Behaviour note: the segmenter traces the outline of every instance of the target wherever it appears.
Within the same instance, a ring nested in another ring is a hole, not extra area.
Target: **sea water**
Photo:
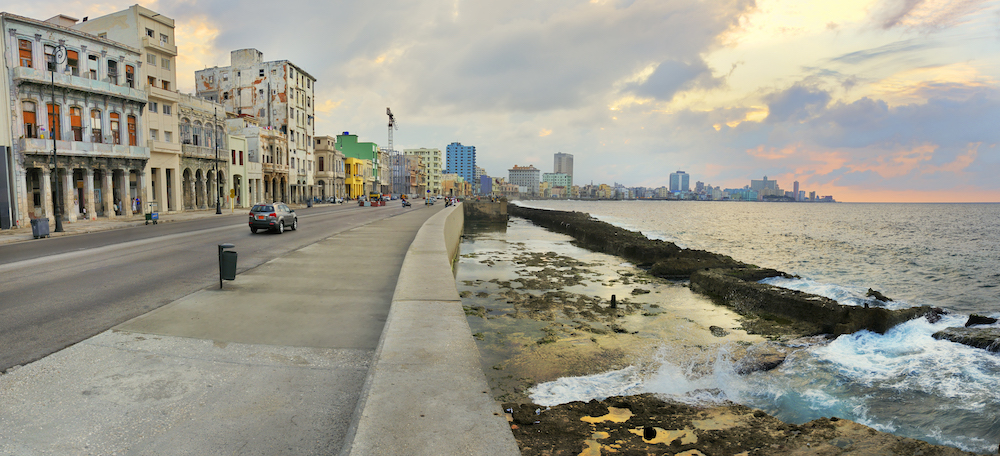
[[[587,377],[564,378],[534,386],[530,398],[541,406],[650,391],[690,402],[733,401],[763,409],[788,422],[797,423],[832,416],[853,420],[883,431],[976,452],[995,452],[1000,436],[1000,355],[931,337],[933,333],[948,327],[963,326],[970,313],[1000,317],[1000,204],[883,204],[676,202],[629,201],[623,202],[534,201],[521,204],[531,207],[586,212],[603,221],[686,247],[729,255],[738,260],[795,274],[798,279],[768,279],[768,283],[828,297],[848,306],[873,302],[864,295],[870,287],[895,300],[886,305],[891,308],[930,305],[950,311],[936,324],[920,318],[900,325],[882,335],[865,331],[839,337],[829,343],[804,345],[776,370],[737,376],[723,349],[709,374],[675,362],[666,349],[654,354],[654,362]]]

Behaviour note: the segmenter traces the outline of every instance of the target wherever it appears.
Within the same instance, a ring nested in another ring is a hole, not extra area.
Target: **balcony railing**
[[[60,140],[56,140],[56,151],[59,156],[109,157],[139,159],[147,159],[151,156],[149,147],[134,146],[100,143]],[[25,138],[19,138],[19,146],[22,152],[29,154],[52,154],[53,139]]]
[[[263,172],[268,173],[288,173],[288,165],[268,163],[263,163],[262,166]]]
[[[13,72],[13,77],[15,84],[22,81],[28,81],[47,86],[54,83],[55,86],[126,99],[145,104],[149,100],[145,91],[122,85],[113,84],[105,80],[94,80],[78,76],[57,72],[53,76],[51,72],[27,67],[14,67]]]

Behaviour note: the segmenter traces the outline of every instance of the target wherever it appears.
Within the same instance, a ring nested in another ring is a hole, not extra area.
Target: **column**
[[[118,217],[114,209],[116,203],[113,190],[113,179],[114,169],[104,169],[102,172],[102,182],[104,206],[104,212],[110,220]]]
[[[55,222],[53,208],[51,172],[49,168],[47,167],[42,168],[41,186],[42,198],[42,204],[45,217],[50,219],[51,228],[50,229],[54,231]]]
[[[89,220],[96,220],[94,181],[94,170],[89,167],[85,169],[85,174],[84,178],[85,182],[84,192],[86,201],[85,208],[87,216]]]
[[[206,202],[206,198],[201,194],[202,198],[199,198],[199,193],[204,193],[208,191],[204,183],[204,178],[197,178],[192,175],[189,186],[190,186],[190,194],[192,198],[192,209],[195,210],[204,208],[203,206],[199,206],[198,201]],[[202,190],[201,192],[198,191],[199,183]]]
[[[129,169],[121,169],[122,177],[119,190],[122,197],[122,213],[123,217],[130,217],[133,216],[129,185],[130,184],[129,177]]]
[[[136,181],[137,189],[137,195],[139,196],[141,204],[137,211],[141,214],[146,212],[145,208],[150,206],[147,204],[151,201],[148,199],[147,186],[144,169],[141,168],[136,171],[137,177]]]
[[[73,179],[73,169],[67,168],[62,178],[62,198],[63,202],[62,207],[61,214],[66,217],[68,222],[73,222],[77,221],[77,211],[75,207],[73,195],[76,194]]]

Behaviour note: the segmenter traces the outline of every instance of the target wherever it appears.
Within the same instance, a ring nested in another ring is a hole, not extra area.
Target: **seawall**
[[[341,453],[345,455],[519,455],[520,451],[501,407],[492,397],[480,364],[478,349],[472,336],[455,283],[451,261],[458,253],[464,221],[462,204],[443,210],[429,219],[418,232],[404,259],[386,323]]]

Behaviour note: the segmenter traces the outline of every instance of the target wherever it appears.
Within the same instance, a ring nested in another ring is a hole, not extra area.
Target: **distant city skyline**
[[[399,127],[394,139],[396,149],[441,148],[455,140],[477,145],[477,165],[498,174],[515,163],[546,169],[554,152],[573,153],[576,182],[627,182],[650,187],[668,185],[669,173],[679,169],[726,188],[753,176],[767,176],[848,201],[1000,201],[1000,130],[995,125],[1000,113],[1000,30],[996,26],[1000,5],[997,1],[903,2],[892,0],[710,2],[602,1],[554,4],[522,1],[483,3],[390,0],[376,7],[364,2],[311,5],[310,16],[255,0],[237,3],[207,0],[195,4],[150,1],[143,5],[176,21],[176,86],[184,93],[195,93],[194,71],[228,64],[231,50],[254,48],[274,58],[295,62],[316,79],[315,122],[317,137],[348,131],[385,146],[385,106],[391,106]],[[60,14],[95,17],[131,7],[131,0],[87,4],[66,0],[53,0],[8,6],[9,12],[42,20]],[[331,43],[323,56],[299,43]],[[328,17],[351,17],[349,22],[329,28]]]

